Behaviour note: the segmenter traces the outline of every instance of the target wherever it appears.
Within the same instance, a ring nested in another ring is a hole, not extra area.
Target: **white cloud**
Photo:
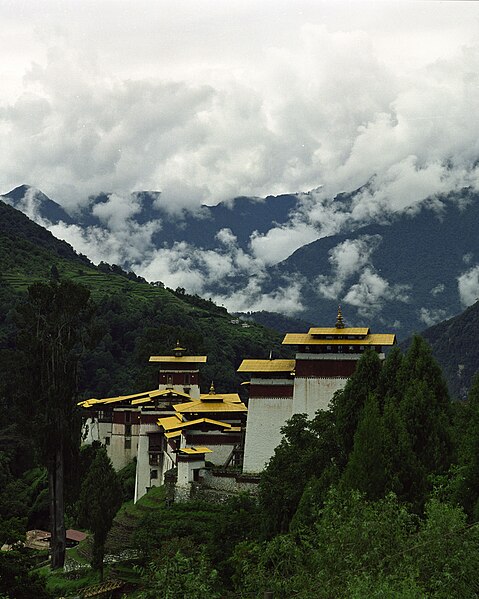
[[[291,315],[296,315],[303,311],[301,290],[303,282],[300,280],[291,280],[289,284],[280,286],[272,292],[266,294],[262,292],[261,282],[262,282],[261,276],[249,280],[246,287],[235,291],[229,295],[212,297],[216,302],[224,304],[230,312],[261,311],[267,311],[278,312]]]
[[[458,277],[458,289],[461,302],[465,307],[472,305],[479,299],[479,265],[476,265]]]
[[[438,284],[430,290],[431,295],[436,296],[444,292],[445,288],[445,285],[441,283]]]
[[[419,311],[419,317],[420,321],[424,323],[428,327],[432,326],[446,319],[447,318],[447,314],[446,310],[442,309],[429,309],[422,306]]]
[[[377,273],[367,267],[361,274],[358,282],[350,287],[342,301],[358,308],[358,314],[365,317],[373,315],[379,312],[382,308],[385,301],[390,300],[405,302],[409,302],[408,285],[392,285]]]
[[[378,246],[382,237],[378,235],[371,236],[365,235],[357,239],[344,241],[329,251],[329,261],[332,268],[332,272],[330,276],[320,275],[317,279],[316,283],[318,293],[326,299],[338,299],[343,291],[347,282],[353,275],[357,275],[370,261],[371,255]]]

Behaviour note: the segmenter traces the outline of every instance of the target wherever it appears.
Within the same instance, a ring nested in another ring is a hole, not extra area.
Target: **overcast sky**
[[[87,203],[89,194],[111,193],[109,202],[97,210],[105,229],[59,225],[49,229],[95,261],[131,264],[140,275],[204,294],[222,272],[256,275],[244,293],[233,292],[227,307],[245,309],[300,309],[300,281],[265,298],[260,283],[265,269],[314,239],[418,206],[425,198],[467,185],[479,187],[479,2],[248,0],[0,0],[0,194],[24,183],[37,187],[70,211]],[[265,235],[253,234],[247,253],[240,249],[227,230],[220,232],[217,250],[206,252],[183,243],[159,250],[151,244],[151,235],[163,225],[155,221],[139,228],[133,217],[138,208],[129,194],[135,190],[161,190],[161,203],[173,211],[246,195],[254,196],[315,190],[303,198],[303,206],[285,226],[273,226]],[[396,294],[367,261],[377,240],[367,238],[358,245],[339,246],[331,258],[338,280],[318,280],[318,294],[350,298],[349,277],[359,271],[381,291]],[[462,300],[479,292],[479,266],[474,262],[458,283]],[[339,192],[356,190],[369,181],[369,186],[356,196],[349,215],[342,212],[331,199]],[[196,272],[199,262],[208,275]]]
[[[99,191],[123,193],[139,189],[161,190],[171,206],[211,203],[234,196],[304,191],[323,185],[328,193],[352,189],[377,174],[389,184],[428,166],[417,183],[437,186],[441,162],[456,155],[459,169],[468,168],[477,127],[479,3],[472,2],[359,2],[283,0],[94,0],[0,0],[0,194],[23,182],[34,185],[68,208]]]

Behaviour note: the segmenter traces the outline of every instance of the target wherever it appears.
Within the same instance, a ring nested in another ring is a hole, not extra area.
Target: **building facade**
[[[237,371],[251,374],[249,389],[248,419],[246,429],[243,471],[247,473],[258,473],[262,471],[274,452],[281,439],[281,429],[289,418],[296,414],[305,413],[311,419],[318,410],[327,410],[335,392],[343,388],[348,379],[352,375],[361,356],[367,349],[375,351],[384,359],[383,347],[396,344],[395,334],[372,334],[367,327],[345,327],[340,307],[335,327],[312,327],[306,334],[287,333],[282,344],[295,347],[295,358],[291,360],[244,360]]]

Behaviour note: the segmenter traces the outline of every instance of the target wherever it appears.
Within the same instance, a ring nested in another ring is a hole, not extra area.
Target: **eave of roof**
[[[244,359],[238,369],[238,372],[280,372],[289,373],[293,371],[295,366],[295,360],[284,359],[266,360]]]
[[[180,404],[173,406],[174,410],[180,413],[204,413],[227,412],[247,412],[247,407],[242,403],[214,402],[210,401],[206,402],[196,401],[195,402],[191,402]]]
[[[308,334],[313,335],[368,335],[370,330],[369,327],[347,327],[343,328],[329,327],[313,327],[309,329]]]
[[[157,362],[162,363],[166,362],[173,363],[177,362],[178,363],[206,363],[207,359],[207,356],[150,356],[149,362]]]
[[[282,343],[286,345],[362,345],[367,346],[380,345],[394,345],[396,342],[396,336],[393,334],[371,334],[363,339],[320,339],[313,337],[306,333],[305,334],[287,333]]]

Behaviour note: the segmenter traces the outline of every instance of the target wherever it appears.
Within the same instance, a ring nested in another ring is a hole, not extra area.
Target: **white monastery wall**
[[[155,466],[150,467],[149,458],[149,443],[148,432],[156,432],[158,428],[157,423],[152,423],[150,424],[142,424],[140,428],[140,433],[138,442],[137,459],[135,486],[135,495],[134,500],[135,502],[147,492],[147,488],[152,487],[151,470],[159,468]],[[158,479],[153,479],[156,485],[158,483]]]
[[[112,428],[112,433],[110,439],[110,445],[107,446],[107,452],[112,462],[113,466],[116,471],[120,470],[130,463],[137,455],[139,425],[136,424],[131,426],[131,436],[127,437],[125,435],[125,425],[121,424],[113,423]],[[127,446],[129,439],[129,447]]]
[[[334,393],[339,390],[343,389],[348,379],[336,377],[332,378],[302,377],[296,377],[294,381],[293,407],[292,414],[306,413],[312,419],[318,410],[327,410]]]
[[[284,397],[266,397],[256,398],[252,397],[249,401],[245,443],[243,471],[249,473],[258,473],[262,471],[274,452],[281,439],[280,430],[292,415],[293,403],[292,398]]]

